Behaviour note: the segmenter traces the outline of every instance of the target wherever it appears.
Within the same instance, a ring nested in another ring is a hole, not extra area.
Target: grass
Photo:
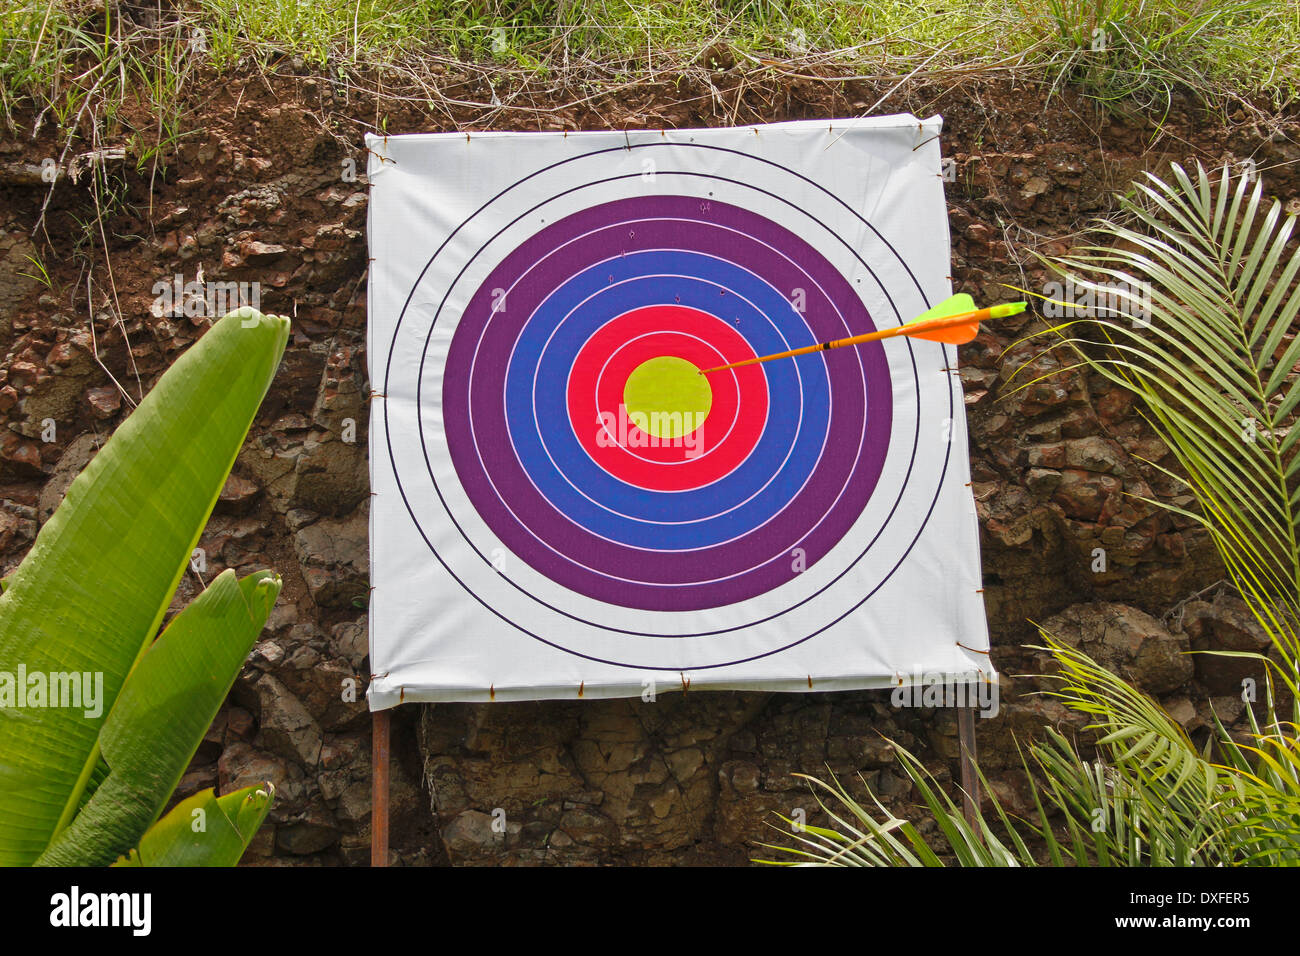
[[[196,73],[276,69],[286,57],[345,81],[386,67],[396,68],[416,85],[428,81],[430,64],[472,64],[491,81],[522,74],[547,81],[561,78],[594,88],[640,79],[660,79],[731,66],[848,74],[889,81],[911,74],[972,74],[1008,71],[1061,88],[1072,85],[1101,100],[1167,107],[1174,90],[1190,87],[1212,103],[1233,95],[1270,96],[1275,105],[1295,97],[1300,59],[1300,6],[1289,0],[952,0],[936,5],[896,0],[299,0],[163,0],[125,7],[114,0],[0,0],[0,121],[13,133],[20,112],[34,110],[36,128],[52,122],[69,138],[126,140],[139,166],[156,161],[182,133],[182,101]],[[155,120],[144,128],[123,128],[120,111],[128,102],[144,106]]]
[[[224,0],[199,0],[199,8],[225,36],[241,40],[221,47],[224,55],[238,54],[244,41],[256,48],[287,50],[319,65],[338,61],[368,63],[431,49],[454,58],[517,61],[529,65],[561,66],[565,59],[603,63],[670,62],[691,58],[718,40],[755,55],[799,56],[814,51],[843,50],[846,62],[854,59],[854,49],[866,43],[889,56],[919,54],[969,31],[978,21],[970,16],[995,6],[985,0],[965,0],[952,17],[929,13],[910,4],[851,3],[840,0],[719,0],[520,0],[512,1],[418,0],[412,4],[394,0],[334,0],[306,5],[280,0],[254,0],[236,6]],[[982,40],[992,43],[1000,32],[997,22],[985,21]]]
[[[654,72],[694,59],[720,41],[742,60],[782,59],[902,74],[933,57],[935,67],[1013,65],[1078,81],[1104,99],[1164,91],[1176,85],[1293,95],[1300,54],[1300,8],[1284,0],[954,0],[935,6],[902,0],[484,0],[335,0],[306,4],[291,0],[199,0],[197,9],[213,26],[215,55],[224,63],[252,51],[285,50],[316,64],[371,64],[432,50],[455,59],[502,61],[535,68],[611,65]]]

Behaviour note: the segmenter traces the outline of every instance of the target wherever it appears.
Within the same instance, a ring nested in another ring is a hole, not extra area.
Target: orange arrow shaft
[[[704,370],[701,375],[784,358],[797,356],[901,336],[914,336],[962,325],[987,321],[991,318],[992,306],[955,315],[936,318],[878,331],[831,341],[746,360]]]

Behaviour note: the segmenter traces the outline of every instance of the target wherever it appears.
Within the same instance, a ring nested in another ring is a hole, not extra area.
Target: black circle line
[[[711,636],[745,629],[763,624],[802,606],[821,594],[851,570],[867,553],[879,538],[896,511],[908,484],[905,479],[895,502],[881,527],[866,548],[834,579],[812,594],[799,601],[765,618],[745,624],[713,631],[682,634],[659,634],[612,627],[587,620],[553,605],[539,597],[527,591],[508,577],[503,575],[504,580],[523,595],[556,613],[579,623],[600,629],[632,636],[674,640]],[[558,197],[593,186],[628,178],[635,178],[639,173],[632,173],[595,181],[571,188],[546,199],[527,210],[505,225],[482,245],[462,268],[452,283],[439,306],[429,330],[421,356],[419,375],[417,381],[417,417],[421,439],[421,446],[425,459],[427,471],[446,513],[462,537],[475,553],[486,563],[492,567],[490,560],[479,551],[451,512],[442,494],[429,460],[427,444],[423,440],[423,422],[421,397],[424,375],[424,368],[428,353],[428,346],[441,311],[455,286],[468,268],[483,250],[517,222]],[[876,275],[846,242],[838,237],[831,229],[814,216],[776,195],[754,186],[724,177],[681,171],[657,171],[657,175],[683,175],[723,181],[744,188],[748,188],[783,202],[799,211],[841,242],[867,270],[889,299],[888,293]],[[915,450],[919,440],[920,415],[918,406],[918,417],[911,460],[915,460]],[[910,461],[906,478],[910,476],[912,463]],[[913,355],[914,380],[916,379],[915,360]],[[767,564],[776,558],[769,558]],[[909,341],[908,345],[910,353],[911,345]],[[394,472],[396,475],[396,467],[394,462]],[[937,498],[940,489],[935,492]],[[894,307],[896,315],[899,311]],[[917,386],[919,394],[919,380]],[[890,298],[891,308],[893,303]],[[415,523],[419,526],[418,519]]]
[[[393,455],[392,438],[387,411],[385,417],[385,438],[388,449],[390,464],[393,468],[394,477],[406,508],[427,546],[447,572],[463,589],[487,610],[512,627],[543,643],[569,654],[596,662],[625,667],[630,669],[653,670],[663,670],[663,666],[628,664],[605,660],[594,656],[582,653],[547,640],[539,635],[535,634],[520,626],[506,617],[500,612],[485,601],[478,595],[466,586],[456,573],[450,568],[445,560],[441,557],[428,539],[423,530],[419,525],[401,482]],[[555,163],[536,171],[523,179],[503,189],[495,196],[485,202],[468,218],[453,230],[430,258],[413,285],[411,290],[407,297],[391,340],[388,358],[385,369],[385,384],[387,384],[391,375],[392,362],[396,346],[396,340],[399,332],[402,319],[420,283],[437,256],[463,227],[476,215],[507,192],[529,179],[558,166],[594,155],[606,152],[619,151],[615,149],[606,149],[592,152]],[[690,670],[703,670],[743,663],[784,651],[815,636],[823,631],[836,624],[852,613],[874,594],[892,575],[906,558],[919,539],[920,535],[932,514],[942,487],[951,456],[951,438],[945,453],[944,465],[940,478],[939,487],[927,510],[926,516],[913,540],[908,546],[899,562],[881,582],[859,602],[839,617],[816,631],[784,647],[780,648],[727,664],[705,665]],[[841,199],[835,196],[823,187],[799,173],[793,171],[760,157],[753,157],[739,151],[718,147],[707,146],[702,144],[691,144],[696,148],[713,149],[719,151],[733,153],[744,158],[755,159],[782,170],[807,182],[833,199],[846,209],[857,219],[869,228],[892,252],[916,285],[922,299],[928,306],[929,302],[910,268],[902,259],[893,247],[879,232],[871,223],[866,220]],[[918,416],[914,438],[914,449],[912,458],[903,484],[906,489],[907,481],[914,465],[916,443],[919,439],[920,416]],[[894,311],[897,318],[901,321],[897,308],[888,292],[883,285],[866,264],[862,263],[872,274]],[[916,360],[910,341],[908,344],[909,354],[913,367],[914,379],[917,375]],[[725,633],[729,631],[755,626],[771,619],[771,616],[763,621],[756,622],[736,628],[710,633]],[[662,636],[623,631],[613,628],[601,628],[618,633],[628,633],[634,636]],[[842,244],[846,246],[858,261],[862,262],[861,257],[841,239]],[[952,394],[950,389],[949,395],[950,407],[950,415],[953,408]],[[644,145],[687,145],[685,144],[659,144],[640,144],[638,148]],[[895,511],[899,502],[895,501],[894,509]],[[477,553],[477,549],[471,544],[471,548]],[[447,505],[443,500],[444,511]],[[559,614],[567,616],[562,610]],[[427,448],[425,454],[427,466]],[[521,591],[529,597],[533,596]],[[417,405],[417,415],[419,415],[419,410]],[[919,389],[919,380],[917,384]],[[891,509],[891,518],[893,512]],[[862,559],[860,555],[858,560]],[[787,613],[783,611],[778,613]],[[534,597],[533,600],[538,600]]]
[[[881,528],[876,535],[868,545],[850,565],[833,580],[829,582],[816,592],[797,603],[763,619],[734,627],[711,632],[704,632],[693,634],[688,634],[668,635],[630,631],[625,629],[615,628],[585,620],[552,605],[538,597],[528,592],[507,577],[506,581],[519,592],[525,596],[560,615],[575,621],[604,630],[610,631],[616,633],[623,633],[632,636],[639,636],[668,639],[680,639],[690,637],[711,636],[717,634],[753,627],[764,623],[791,611],[801,606],[820,594],[841,578],[859,561],[861,560],[879,538],[888,522],[896,511],[907,485],[907,481],[905,480],[899,494],[899,496]],[[442,494],[435,477],[433,476],[431,464],[428,459],[427,445],[422,441],[422,449],[426,462],[426,468],[435,487],[435,491],[438,495],[444,509],[462,537],[470,546],[480,558],[486,562],[487,560],[468,537],[455,518],[451,513]],[[540,203],[518,216],[500,230],[480,248],[461,271],[452,283],[452,288],[464,273],[473,260],[481,253],[482,249],[493,241],[511,226],[547,202],[552,201],[557,197],[553,197]],[[434,321],[430,328],[430,331],[426,339],[425,347],[422,353],[421,366],[419,381],[417,388],[417,415],[421,421],[420,430],[423,435],[422,422],[422,413],[419,407],[418,395],[423,382],[423,367],[427,358],[428,344],[428,340],[431,338],[433,329],[436,324],[437,318],[435,314]],[[524,628],[493,609],[494,613],[518,629],[551,646],[557,646]],[[577,187],[560,194],[561,195],[594,185],[608,181],[634,176],[637,174],[629,174],[628,176],[612,177],[608,180],[603,180]],[[916,430],[914,437],[914,447],[906,478],[910,476],[915,456],[915,443],[919,438],[919,422],[920,416],[918,415]],[[487,607],[486,603],[460,581],[459,576],[452,575],[465,590]],[[802,212],[806,215],[832,235],[836,234],[826,226],[826,225],[805,211]],[[711,178],[729,182],[735,185],[743,187],[747,185],[724,177],[703,177],[706,178]],[[450,296],[451,288],[449,288],[443,299],[437,312],[441,312],[442,307]],[[861,258],[840,238],[841,243],[861,262]],[[426,536],[424,536],[422,528],[420,528],[421,533],[430,549],[437,555],[437,551],[433,549]],[[771,198],[781,198],[751,186],[749,188],[755,189],[755,191],[763,192]],[[897,564],[894,569],[883,580],[887,580],[897,568]],[[866,264],[862,263],[872,275],[876,279],[874,274]],[[915,364],[915,359],[913,355],[914,379],[916,375]],[[580,653],[567,648],[560,648],[573,653]],[[885,291],[878,278],[876,278],[877,284],[881,285],[882,291]],[[938,494],[941,490],[941,486],[936,492],[935,500],[937,500]],[[394,461],[394,471],[395,477],[397,469]],[[399,489],[401,488],[400,477],[398,477]],[[674,171],[666,174],[678,174]],[[934,508],[932,501],[930,512]],[[418,520],[416,520],[417,528],[419,528]],[[404,489],[403,491],[403,497],[405,501]],[[925,522],[923,522],[921,527],[924,527]],[[888,294],[886,290],[886,296],[888,299]],[[592,658],[595,660],[601,660],[597,658]],[[722,666],[720,665],[709,665],[712,666]],[[917,384],[919,391],[919,381]],[[927,511],[927,521],[929,513]],[[445,562],[442,562],[445,568]],[[698,174],[689,174],[692,175],[700,175]],[[414,514],[412,514],[413,519],[414,521]],[[605,662],[608,663],[616,663],[614,662]],[[891,305],[893,304],[891,299]],[[896,307],[895,311],[897,315]],[[439,560],[441,561],[440,555]]]
[[[632,636],[639,636],[657,638],[678,639],[692,637],[710,636],[757,626],[798,608],[823,592],[847,573],[857,562],[861,560],[879,538],[888,522],[896,511],[898,506],[902,499],[903,492],[906,488],[907,483],[906,478],[910,478],[910,476],[915,457],[915,451],[916,443],[919,439],[919,419],[919,414],[914,439],[914,447],[907,474],[898,498],[895,502],[890,512],[881,528],[876,535],[868,545],[850,565],[833,580],[824,586],[816,592],[797,603],[763,619],[734,627],[710,632],[701,632],[693,634],[687,634],[667,635],[632,631],[624,629],[611,627],[586,620],[578,617],[552,605],[538,597],[528,592],[507,577],[506,581],[519,592],[525,596],[562,616],[567,617],[572,620],[600,629],[610,631],[616,633],[623,633]],[[452,289],[456,283],[484,248],[517,222],[537,209],[549,202],[553,201],[558,196],[553,196],[537,204],[514,219],[500,230],[480,248],[463,268],[452,283],[439,306],[438,311],[440,313],[450,295]],[[431,464],[429,461],[427,447],[422,441],[422,449],[426,462],[426,468],[434,485],[436,494],[438,494],[440,501],[453,524],[464,539],[481,559],[490,564],[465,533],[450,511],[433,474]],[[729,179],[725,177],[709,176],[701,174],[681,172],[677,171],[668,171],[665,175],[686,175],[701,176],[701,178],[717,179],[721,181],[725,181],[737,186],[750,188],[763,193],[771,198],[784,202],[788,205],[795,205],[787,200],[768,192],[738,181]],[[428,340],[431,338],[434,326],[436,326],[437,317],[435,313],[434,321],[426,338],[425,348],[422,352],[421,363],[417,387],[417,415],[420,421],[420,431],[423,436],[422,418],[422,411],[419,406],[419,392],[422,388],[423,380],[423,370],[425,362],[427,358]],[[887,291],[874,272],[849,245],[837,236],[835,237],[839,240],[872,276],[894,309],[896,316],[898,315],[898,311]],[[614,177],[610,177],[606,179],[584,184],[570,189],[556,195],[563,195],[596,185],[620,179],[631,178],[640,175],[635,173]],[[518,629],[546,643],[550,644],[552,643],[528,631],[498,612],[492,609],[494,613]],[[452,573],[453,578],[469,593],[473,595],[482,605],[489,606],[471,590],[448,568],[449,573]],[[415,517],[412,512],[412,517],[425,540],[426,544],[446,567],[446,564],[432,547]],[[833,236],[835,236],[834,231],[829,229],[827,226],[815,217],[803,210],[798,210],[810,218]],[[397,480],[405,502],[405,493],[401,486],[400,476],[397,476],[397,471],[395,462],[393,462],[395,476]],[[914,378],[916,378],[915,359],[914,355],[912,355]],[[884,580],[886,580],[892,575],[893,571],[897,569],[897,564],[888,576],[887,574]],[[927,520],[933,509],[933,500],[930,509],[927,513]],[[935,499],[936,501],[941,488],[936,491]],[[433,256],[434,259],[441,250],[441,248]],[[911,344],[909,341],[908,345],[910,354],[911,348]],[[415,285],[418,286],[420,280],[418,278]],[[928,300],[924,300],[924,294],[922,293],[923,300],[928,304]],[[923,530],[925,522],[920,526]],[[407,501],[408,511],[411,510]],[[568,652],[570,649],[561,647]],[[414,286],[411,294],[414,295]],[[919,380],[917,384],[919,392]],[[950,407],[951,405],[951,394],[950,396]],[[425,266],[427,271],[428,265]],[[399,317],[399,325],[401,320]],[[431,265],[432,259],[429,264]],[[897,259],[896,251],[895,255]]]
[[[622,629],[610,627],[581,619],[574,615],[553,606],[534,595],[530,594],[508,578],[505,579],[509,584],[522,594],[560,615],[590,626],[616,633],[623,633],[632,636],[640,636],[656,638],[662,638],[677,639],[689,637],[711,636],[715,634],[727,633],[731,631],[740,630],[750,627],[757,626],[798,608],[823,592],[847,573],[857,562],[861,560],[879,538],[888,522],[892,517],[902,499],[902,495],[907,486],[907,480],[910,476],[915,459],[915,446],[919,438],[920,416],[918,415],[914,436],[914,447],[911,460],[900,493],[884,523],[872,541],[844,571],[832,581],[825,585],[816,592],[797,603],[764,619],[735,627],[711,632],[706,632],[688,635],[667,635],[630,631]],[[585,654],[562,645],[557,644],[542,637],[532,632],[506,617],[506,616],[496,609],[492,607],[474,592],[466,586],[454,572],[453,573],[446,563],[432,546],[412,512],[412,517],[427,545],[443,565],[444,567],[464,590],[472,596],[481,604],[501,619],[513,627],[541,642],[570,654],[602,663],[606,663],[615,666],[622,666],[641,669],[652,670],[663,670],[663,666],[626,664],[621,662],[611,661]],[[851,613],[869,598],[870,594],[865,598],[838,618],[817,631],[781,648],[779,648],[742,660],[710,665],[704,665],[698,668],[691,668],[692,670],[701,669],[707,669],[741,663],[783,651],[814,636],[829,627],[832,626],[844,617]],[[451,513],[436,481],[433,477],[432,472],[431,464],[428,459],[427,447],[422,440],[421,443],[426,462],[426,468],[430,471],[430,476],[433,481],[436,493],[437,493],[445,511],[463,538],[481,559],[487,560],[465,534],[464,531]],[[942,489],[942,475],[940,481],[935,497],[932,501],[929,509],[927,510],[926,521],[923,521],[917,535],[913,540],[898,563],[879,583],[875,589],[871,592],[872,594],[889,579],[901,564],[904,559],[919,538],[920,532],[928,521],[929,515],[932,513],[934,505],[937,501],[938,495]],[[532,208],[514,220],[495,235],[484,244],[486,246],[504,231],[524,216],[533,211]],[[395,462],[392,462],[394,469],[394,474],[408,508],[408,512],[410,511],[409,502],[406,502],[405,494],[403,489],[401,489],[400,477],[397,477],[397,471]],[[911,352],[909,342],[909,352],[913,366],[914,380],[917,375],[915,357]],[[807,215],[833,235],[835,233],[814,217],[805,212],[804,214]],[[729,180],[722,177],[708,177],[730,182],[734,185],[743,186],[747,185],[733,180]],[[423,367],[425,357],[427,357],[427,340],[432,334],[433,325],[428,336],[426,338],[426,344],[422,359],[421,366]],[[451,291],[450,288],[444,297],[443,304],[449,296]],[[422,383],[423,372],[421,367],[420,379]],[[945,460],[944,474],[946,474],[947,461]],[[464,273],[465,269],[463,268],[457,279]],[[418,404],[417,398],[417,415],[420,415]],[[950,414],[952,400],[950,390]],[[390,461],[391,459],[391,443],[390,445]],[[855,257],[862,261],[854,252]],[[841,238],[841,243],[847,246]],[[477,258],[477,253],[471,258]],[[438,311],[441,311],[442,305],[440,305]],[[436,315],[433,323],[436,325]],[[616,178],[629,178],[627,177],[613,177]],[[451,285],[455,286],[455,280]],[[586,185],[597,185],[595,183]],[[876,283],[880,284],[878,278]],[[885,296],[889,297],[887,291]],[[917,384],[919,391],[919,380]],[[756,191],[764,192],[761,189]],[[584,186],[577,188],[587,188]],[[851,253],[854,251],[850,248]]]

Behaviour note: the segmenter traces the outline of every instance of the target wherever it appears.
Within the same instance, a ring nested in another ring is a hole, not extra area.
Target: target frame
[[[751,619],[717,622],[717,617],[704,616],[705,625],[692,630],[675,625],[651,628],[623,626],[607,621],[594,621],[548,597],[530,592],[516,576],[496,575],[508,588],[557,616],[616,635],[654,641],[711,638],[759,629],[806,605],[818,602],[826,591],[850,574],[872,551],[918,481],[913,475],[924,417],[919,408],[909,421],[913,448],[885,520],[855,556],[829,580],[780,609]],[[475,218],[488,212],[495,203],[507,202],[536,179],[564,165],[624,153],[635,156],[658,149],[661,155],[684,149],[710,150],[763,163],[770,161],[715,144],[660,140],[591,149],[532,170],[495,193],[451,228],[410,284],[384,355],[381,385],[384,394],[391,394],[395,359],[408,311],[416,306],[421,284],[442,252],[457,243],[464,232],[473,232]],[[629,656],[595,653],[559,639],[503,610],[491,598],[485,599],[463,568],[446,560],[435,542],[438,535],[427,533],[411,501],[396,452],[390,416],[383,416],[382,450],[388,457],[402,500],[428,551],[462,591],[503,624],[534,641],[590,662],[645,672],[683,669],[671,654],[661,661],[638,660]],[[929,476],[922,519],[913,527],[910,542],[890,556],[893,563],[852,601],[816,626],[753,652],[727,655],[710,662],[692,662],[688,671],[724,670],[783,653],[839,625],[866,604],[902,567],[924,533],[945,486],[952,457],[952,441],[945,446],[937,471]],[[443,293],[426,328],[416,380],[415,408],[420,434],[424,434],[426,414],[439,408],[425,401],[426,366],[442,359],[431,350],[444,309],[455,303],[454,292],[478,256],[514,227],[541,213],[559,198],[577,192],[636,180],[637,172],[624,172],[579,183],[558,193],[533,197],[535,201],[515,205],[522,209],[493,231],[480,231],[474,253],[458,256],[467,259]],[[445,516],[481,568],[492,569],[493,559],[483,540],[466,532],[455,508],[449,504],[430,458],[429,442],[423,442],[424,468]],[[869,221],[826,187],[787,167],[783,172],[817,190],[845,210],[897,257],[897,267],[906,275],[925,309],[933,304],[933,294],[927,295],[911,268]],[[791,200],[734,177],[702,174],[696,169],[655,169],[659,181],[678,177],[706,180],[737,190],[753,190],[816,222],[818,218]],[[900,309],[894,302],[895,290],[877,275],[871,263],[840,238],[845,248],[860,265],[859,279],[870,276],[892,313],[887,324],[899,324],[911,317],[906,306]],[[923,371],[931,371],[934,363],[919,362],[912,342],[899,339],[919,397]],[[952,389],[947,387],[946,416],[950,421],[961,414]],[[943,366],[955,364],[950,348],[929,346],[932,355],[938,348]],[[836,235],[831,225],[817,223],[824,232]],[[965,433],[954,429],[954,438]]]

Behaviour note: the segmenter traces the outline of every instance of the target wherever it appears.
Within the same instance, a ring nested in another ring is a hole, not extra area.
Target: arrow
[[[701,375],[783,358],[823,351],[901,336],[906,336],[952,344],[963,344],[972,340],[978,334],[980,322],[1015,315],[1025,310],[1026,302],[1005,303],[981,309],[974,309],[974,301],[969,295],[961,293],[951,297],[907,324],[897,327],[741,361],[700,371]]]

